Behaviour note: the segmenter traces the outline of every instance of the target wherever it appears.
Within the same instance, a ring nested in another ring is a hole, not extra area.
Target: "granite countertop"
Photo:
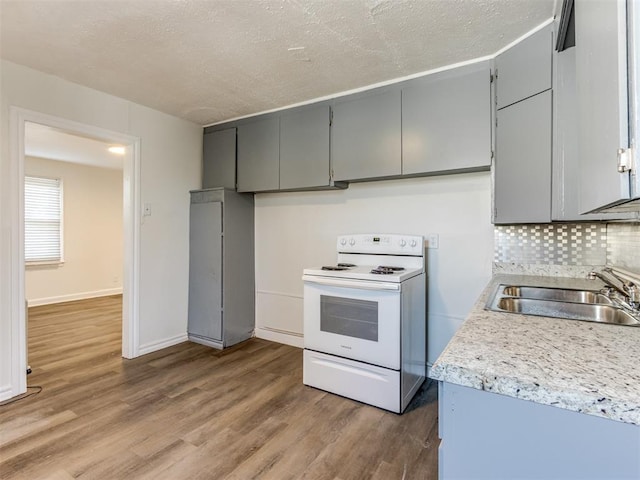
[[[604,285],[598,280],[511,275],[496,275],[481,295],[468,317],[433,366],[429,377],[434,379],[632,424],[640,425],[640,327],[622,326],[490,311],[484,309],[497,284],[531,285],[595,290]]]

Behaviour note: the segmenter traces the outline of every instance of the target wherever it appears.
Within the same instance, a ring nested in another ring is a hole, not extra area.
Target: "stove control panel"
[[[424,256],[424,239],[422,236],[410,235],[386,234],[356,234],[352,235],[343,235],[338,237],[337,242],[337,252],[348,253],[388,254],[399,255],[407,255]]]

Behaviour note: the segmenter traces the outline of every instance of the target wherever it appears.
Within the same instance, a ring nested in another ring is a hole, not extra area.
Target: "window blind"
[[[31,262],[62,261],[62,192],[60,179],[55,179],[25,176],[25,216],[24,220],[25,230],[25,262]]]

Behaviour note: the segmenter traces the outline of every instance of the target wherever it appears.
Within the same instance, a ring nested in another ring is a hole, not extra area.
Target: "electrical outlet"
[[[439,245],[439,235],[437,234],[429,234],[427,237],[427,248],[432,249],[437,249]]]

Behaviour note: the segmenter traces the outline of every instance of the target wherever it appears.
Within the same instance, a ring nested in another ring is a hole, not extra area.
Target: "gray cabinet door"
[[[497,117],[495,174],[494,179],[494,223],[546,223],[551,221],[551,156],[552,152],[551,139],[551,91],[547,91],[497,111]]]
[[[232,345],[251,337],[255,327],[255,267],[254,254],[255,250],[254,231],[254,195],[226,191],[224,197],[223,228],[224,232],[223,241],[223,300],[224,346]]]
[[[399,88],[337,101],[334,106],[331,145],[331,151],[334,174],[334,180],[343,181],[365,179],[401,175],[401,94]]]
[[[203,140],[203,188],[207,188],[224,187],[235,190],[236,186],[236,128],[232,128],[224,130],[218,131],[205,134]]]
[[[222,202],[207,202],[205,203],[192,203],[190,211],[189,299],[188,322],[188,333],[195,335],[220,341],[222,341]]]
[[[569,48],[561,52],[556,53],[554,65],[554,92],[553,96],[554,108],[553,124],[554,134],[553,140],[552,221],[573,221],[608,220],[632,218],[631,214],[618,212],[612,213],[588,214],[581,214],[580,205],[580,157],[578,151],[578,110],[576,84],[576,67],[575,62],[576,48]]]
[[[279,189],[279,118],[274,115],[260,120],[238,126],[237,143],[237,191],[242,192],[248,192],[271,191]]]
[[[280,119],[280,185],[281,190],[326,186],[330,184],[330,110],[328,104],[317,107],[309,108],[282,115]]]
[[[438,471],[440,480],[463,479],[514,479],[543,480],[554,479],[593,480],[640,479],[640,465],[637,454],[640,448],[639,426],[512,397],[455,384],[440,382],[438,396],[440,439]],[[621,453],[619,445],[625,445],[626,451]]]
[[[549,25],[496,57],[497,81],[496,95],[497,99],[497,108],[502,108],[551,88],[552,82],[552,66],[553,36],[552,25]]]
[[[488,63],[457,69],[414,81],[402,90],[402,173],[406,175],[487,167],[491,165],[491,109],[490,68]]]
[[[629,173],[619,173],[617,169],[617,153],[619,148],[628,148],[627,60],[626,31],[626,2],[622,0],[575,0],[576,74],[578,101],[580,174],[580,209],[585,212],[629,198]]]

